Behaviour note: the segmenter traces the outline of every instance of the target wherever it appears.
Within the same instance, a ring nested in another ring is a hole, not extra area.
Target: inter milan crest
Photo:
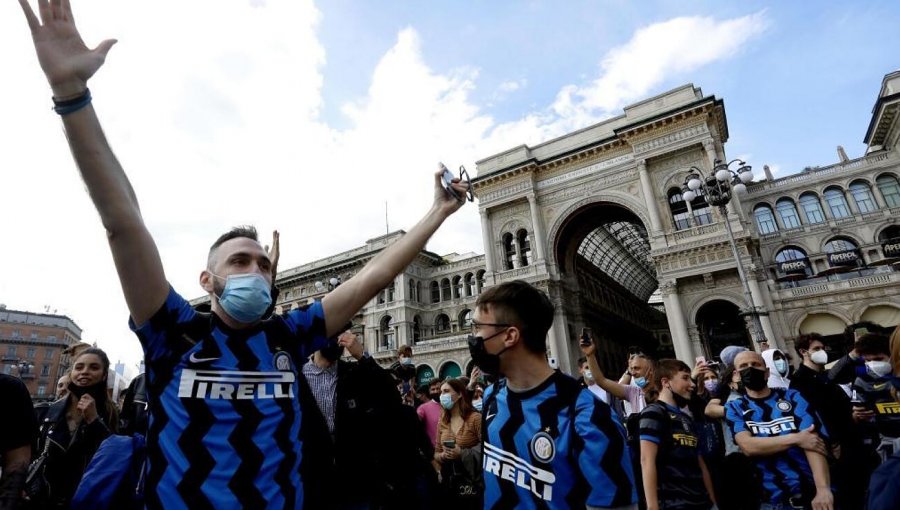
[[[275,367],[278,371],[292,371],[292,362],[289,354],[283,351],[279,351],[275,353],[273,359],[273,363]]]
[[[789,412],[792,408],[792,406],[790,402],[786,400],[782,399],[778,401],[776,405],[778,409],[784,412]]]
[[[530,443],[530,449],[531,453],[536,460],[543,463],[548,463],[552,461],[556,453],[556,448],[554,440],[549,434],[543,431],[539,431],[532,439]]]

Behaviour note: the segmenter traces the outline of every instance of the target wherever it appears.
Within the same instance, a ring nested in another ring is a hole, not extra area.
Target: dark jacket
[[[826,372],[817,372],[804,365],[800,365],[791,378],[790,388],[799,391],[803,397],[819,414],[828,432],[829,439],[834,443],[840,443],[847,447],[856,447],[860,438],[852,418],[852,408],[850,399],[844,391],[834,382],[830,381]]]
[[[354,503],[371,502],[375,507],[398,508],[384,502],[406,493],[412,499],[417,478],[428,463],[423,464],[422,454],[431,459],[432,452],[419,453],[420,445],[416,440],[417,420],[413,409],[404,410],[393,378],[371,358],[365,358],[358,362],[339,361],[335,413],[335,427],[333,439],[302,372],[300,379],[300,397],[302,409],[301,436],[303,443],[303,460],[300,471],[304,484],[305,508],[326,509],[333,508],[338,503]]]
[[[109,416],[102,409],[98,409],[98,418],[89,424],[82,422],[72,436],[65,417],[70,398],[75,398],[71,395],[52,403],[39,428],[37,455],[46,454],[44,477],[47,483],[48,493],[41,495],[40,500],[44,500],[47,508],[66,508],[76,490],[84,472],[101,442],[116,430],[116,412]]]
[[[120,430],[123,435],[132,435],[139,433],[146,436],[148,428],[149,417],[148,404],[149,403],[146,385],[146,373],[141,373],[133,379],[126,390],[120,417]]]

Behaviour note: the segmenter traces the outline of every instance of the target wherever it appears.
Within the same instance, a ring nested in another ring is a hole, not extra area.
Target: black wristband
[[[53,100],[54,104],[53,110],[61,116],[73,113],[87,106],[93,100],[89,89],[87,87],[82,94],[72,99],[61,101],[54,98]]]

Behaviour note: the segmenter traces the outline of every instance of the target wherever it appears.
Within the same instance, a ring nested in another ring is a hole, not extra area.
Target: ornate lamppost
[[[699,194],[703,194],[709,204],[718,208],[724,221],[737,269],[743,288],[747,309],[740,315],[752,317],[754,341],[758,344],[766,340],[759,316],[767,313],[756,307],[736,244],[728,216],[727,206],[733,197],[733,193],[746,193],[746,185],[754,180],[751,166],[738,158],[726,163],[716,159],[711,174],[707,176],[699,167],[693,166],[689,169],[692,173],[686,176],[682,190],[682,197],[688,203],[692,202]],[[739,166],[736,171],[729,168],[735,163]]]

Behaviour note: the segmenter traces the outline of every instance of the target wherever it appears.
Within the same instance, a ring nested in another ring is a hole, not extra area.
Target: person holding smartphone
[[[440,404],[443,410],[438,427],[438,439],[435,449],[435,460],[439,463],[443,488],[445,493],[443,500],[449,509],[474,509],[481,508],[482,503],[481,499],[483,483],[481,472],[482,455],[481,450],[481,436],[482,415],[473,409],[467,389],[460,379],[446,379],[441,388]]]

